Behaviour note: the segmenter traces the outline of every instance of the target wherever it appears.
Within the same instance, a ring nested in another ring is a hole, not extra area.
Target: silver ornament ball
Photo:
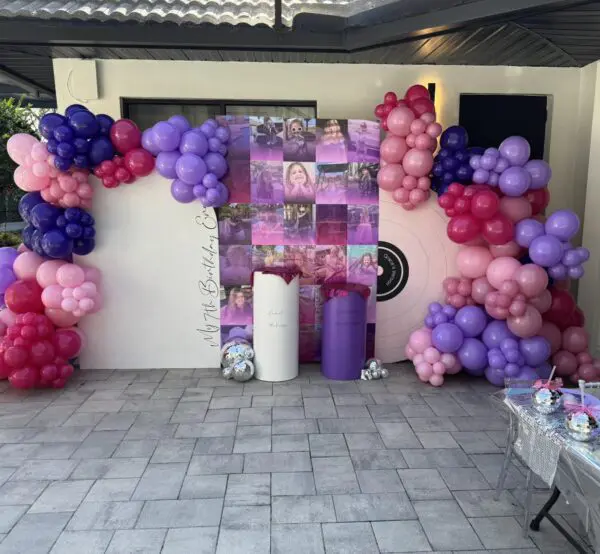
[[[377,370],[381,369],[382,365],[382,363],[380,359],[376,358],[371,358],[366,361],[365,368],[372,371],[373,370]]]
[[[255,373],[255,368],[253,362],[249,360],[242,360],[233,365],[233,377],[235,381],[241,382],[245,382],[253,378]]]
[[[566,420],[566,427],[569,434],[575,440],[582,442],[588,442],[597,438],[600,431],[596,418],[583,411],[568,413]]]
[[[385,378],[389,377],[389,370],[386,368],[382,367],[380,370],[381,374],[381,378],[385,379]]]
[[[537,411],[542,414],[547,415],[554,413],[560,408],[562,401],[562,395],[560,391],[548,389],[549,388],[541,388],[534,392],[532,399],[532,404]]]
[[[376,369],[371,369],[372,378],[373,380],[377,380],[381,379],[381,370],[378,368],[374,368]]]
[[[243,339],[234,339],[224,344],[221,350],[221,363],[222,367],[229,367],[240,361],[247,360],[252,360],[254,357],[254,352],[252,347],[249,342]]]

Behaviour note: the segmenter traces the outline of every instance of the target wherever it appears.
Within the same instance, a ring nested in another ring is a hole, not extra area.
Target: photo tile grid
[[[372,290],[367,305],[367,355],[373,355],[375,326],[378,228],[379,221],[377,175],[379,159],[379,125],[374,122],[359,120],[314,119],[266,117],[233,117],[219,118],[231,126],[233,140],[229,156],[230,172],[226,179],[231,194],[230,203],[219,210],[221,285],[221,334],[223,342],[235,337],[252,338],[252,290],[250,285],[252,270],[267,266],[292,266],[300,269],[300,362],[311,362],[320,360],[322,309],[321,288],[322,284],[353,282],[367,285]]]

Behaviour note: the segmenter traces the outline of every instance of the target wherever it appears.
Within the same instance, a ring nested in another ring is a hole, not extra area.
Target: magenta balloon
[[[499,187],[502,192],[508,196],[515,197],[520,197],[528,190],[531,183],[531,176],[524,168],[515,166],[509,168],[502,173],[499,178]]]
[[[392,134],[405,137],[411,132],[410,128],[411,124],[415,119],[415,116],[411,109],[405,106],[400,106],[395,108],[388,114],[386,122],[389,130]]]
[[[548,163],[543,160],[530,160],[525,164],[524,169],[531,175],[531,180],[530,189],[535,190],[543,188],[547,186],[552,176],[552,172]]]
[[[408,151],[405,155],[402,162],[402,166],[407,175],[415,177],[423,177],[429,174],[433,166],[433,156],[430,150],[421,150],[414,148]]]
[[[403,167],[399,164],[391,164],[391,163],[379,169],[377,176],[377,183],[381,189],[391,192],[401,187],[405,174]]]
[[[500,145],[498,149],[502,157],[506,159],[513,166],[524,166],[529,159],[531,151],[530,145],[525,138],[518,136],[511,136],[504,140]]]

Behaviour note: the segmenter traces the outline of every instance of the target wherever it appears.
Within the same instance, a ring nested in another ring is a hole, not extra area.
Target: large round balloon
[[[43,313],[44,307],[41,298],[42,290],[35,280],[29,281],[17,280],[7,288],[5,294],[5,302],[8,308],[13,312],[18,314],[30,312]]]

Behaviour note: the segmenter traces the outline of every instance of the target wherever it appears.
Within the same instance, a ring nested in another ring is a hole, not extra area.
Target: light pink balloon
[[[90,281],[97,284],[101,283],[101,274],[100,270],[95,267],[89,266],[83,268],[85,275],[85,281]]]
[[[72,298],[73,296],[73,291],[74,289],[70,287],[64,287],[62,290],[62,297],[65,298]]]
[[[43,290],[41,298],[44,305],[49,308],[60,308],[63,299],[62,294],[62,286],[55,284],[47,287]]]
[[[489,265],[486,272],[486,276],[491,285],[498,289],[501,287],[504,281],[512,280],[516,271],[521,265],[519,261],[513,258],[507,257],[500,257],[492,260]]]
[[[432,113],[428,112],[421,114],[420,118],[428,124],[435,122],[435,115]]]
[[[433,139],[425,133],[420,133],[422,134],[417,135],[415,141],[415,148],[422,150],[427,150],[431,147]]]
[[[442,386],[444,382],[444,378],[442,375],[434,374],[429,378],[429,384],[436,387]]]
[[[80,318],[71,313],[63,311],[62,309],[46,308],[45,313],[48,318],[58,327],[70,327],[78,323]]]
[[[517,336],[521,338],[528,338],[536,335],[542,327],[542,318],[540,312],[532,306],[528,305],[523,316],[516,317],[512,316],[507,318],[507,324],[510,331]]]
[[[562,338],[562,348],[574,354],[578,354],[587,350],[589,345],[589,336],[583,327],[569,327],[563,331]]]
[[[488,249],[480,246],[469,246],[459,251],[456,261],[457,262],[457,266],[462,276],[474,279],[484,276],[490,263],[493,259],[491,254]]]
[[[57,179],[59,185],[63,192],[73,192],[78,188],[78,183],[71,175],[65,174],[61,174]]]
[[[530,203],[525,198],[519,197],[511,197],[505,196],[500,201],[500,212],[507,216],[512,221],[516,223],[517,222],[527,218],[530,218],[532,214],[532,208]]]
[[[421,381],[426,382],[430,379],[433,374],[433,369],[430,363],[424,362],[420,362],[416,367],[416,371],[418,376]]]
[[[380,188],[387,191],[393,191],[401,186],[405,173],[402,165],[389,163],[389,164],[379,170],[377,176],[377,181]]]
[[[91,186],[87,183],[83,183],[78,186],[77,190],[77,194],[80,198],[84,199],[88,199],[92,198],[93,194],[93,190]]]
[[[8,308],[5,308],[0,310],[0,321],[4,323],[5,325],[10,326],[14,325],[16,323],[16,319],[17,315]]]
[[[410,128],[410,132],[416,136],[417,136],[425,132],[427,128],[427,124],[422,120],[420,119],[416,119],[411,123]]]
[[[79,309],[85,312],[90,312],[94,310],[95,304],[94,300],[90,298],[85,298],[79,301]]]
[[[494,290],[489,282],[486,277],[481,277],[474,280],[472,284],[471,291],[471,295],[477,304],[484,304],[487,293],[488,294]]]
[[[381,143],[380,148],[380,155],[382,159],[389,163],[400,163],[408,150],[405,139],[399,136],[389,134]]]
[[[445,373],[446,369],[444,365],[440,362],[439,361],[432,364],[432,367],[434,375],[442,375]]]
[[[45,288],[57,284],[56,277],[56,273],[60,267],[61,267],[67,263],[60,260],[49,260],[38,267],[35,277],[40,287]]]
[[[414,112],[405,106],[400,106],[395,108],[388,114],[387,121],[387,125],[390,132],[401,137],[406,137],[410,132],[410,127],[415,118]]]
[[[79,304],[78,301],[71,297],[63,298],[60,308],[66,312],[73,312],[79,308]]]
[[[543,337],[549,342],[551,349],[552,354],[556,353],[561,347],[562,339],[562,334],[559,328],[555,324],[548,322],[544,321],[541,328],[538,333],[539,335]]]
[[[416,354],[415,350],[409,345],[406,345],[405,350],[405,354],[408,359],[412,360]]]
[[[414,356],[413,361],[413,362],[415,366],[425,361],[424,358],[423,354],[419,353],[418,353]]]
[[[426,132],[429,136],[435,139],[436,138],[440,136],[442,132],[442,127],[440,123],[435,122],[427,125]]]
[[[39,141],[31,135],[23,133],[18,133],[9,138],[6,144],[7,151],[10,158],[16,163],[22,166],[25,162],[27,157],[31,155],[32,150],[36,144],[39,144]]]
[[[79,288],[81,288],[84,292],[86,297],[92,297],[98,294],[98,287],[94,282],[90,281],[85,281],[85,282],[81,284]]]
[[[543,268],[535,264],[531,263],[522,266],[515,271],[514,278],[518,283],[520,290],[528,297],[532,297],[540,295],[548,286],[548,274]]]
[[[433,364],[439,361],[441,356],[440,352],[435,348],[433,347],[427,347],[423,353],[425,361],[431,364]]]
[[[25,244],[22,243],[18,246],[17,251],[19,253],[28,252],[30,251]]]
[[[36,273],[38,269],[43,262],[43,258],[34,252],[25,252],[20,254],[15,260],[13,264],[13,270],[18,279],[25,280],[34,280],[36,277]]]
[[[529,299],[529,303],[537,309],[542,315],[550,309],[552,302],[552,296],[549,290],[545,290],[539,295]]]
[[[75,264],[65,264],[58,269],[56,273],[56,279],[59,285],[66,287],[76,287],[81,285],[85,280],[85,272],[81,267]]]
[[[44,162],[36,162],[32,165],[31,170],[34,176],[41,178],[48,178],[50,174],[50,167]]]
[[[503,257],[517,257],[521,250],[521,248],[515,241],[511,241],[503,245],[489,245],[489,249],[491,253],[494,258]]]
[[[409,344],[413,349],[417,353],[423,353],[425,349],[431,346],[431,330],[423,327],[415,331],[410,335],[409,340]]]
[[[402,166],[406,174],[416,177],[422,177],[429,174],[433,166],[433,157],[431,151],[420,150],[413,148],[408,151],[405,155],[402,162]]]

